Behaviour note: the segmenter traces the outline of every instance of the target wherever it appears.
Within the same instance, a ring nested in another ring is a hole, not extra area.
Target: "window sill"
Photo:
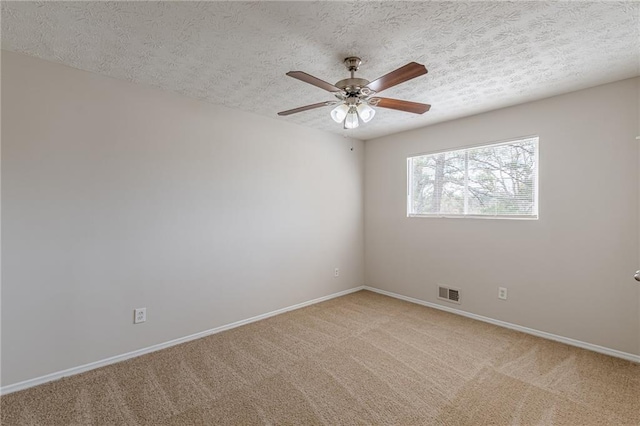
[[[410,218],[434,218],[457,219],[492,219],[505,220],[503,219],[512,220],[537,220],[539,219],[538,215],[501,215],[497,216],[483,215],[462,215],[440,214],[408,214],[407,217]]]

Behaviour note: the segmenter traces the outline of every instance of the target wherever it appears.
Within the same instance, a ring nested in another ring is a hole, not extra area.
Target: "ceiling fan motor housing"
[[[360,78],[349,78],[338,81],[335,86],[345,91],[348,95],[353,96],[359,96],[365,87],[369,82],[368,80]]]

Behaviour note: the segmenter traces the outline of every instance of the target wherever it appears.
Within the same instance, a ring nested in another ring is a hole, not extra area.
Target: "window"
[[[538,177],[538,137],[524,139],[451,151],[408,157],[408,216],[443,217],[473,217],[538,219],[537,195]]]

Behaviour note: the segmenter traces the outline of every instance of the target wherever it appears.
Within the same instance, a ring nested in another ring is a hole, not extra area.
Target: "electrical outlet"
[[[498,298],[503,300],[507,300],[507,288],[503,287],[498,287]]]
[[[142,323],[146,321],[146,308],[139,308],[134,310],[134,324]]]
[[[334,277],[339,277],[339,272],[340,274],[339,268],[335,268],[334,273]]]

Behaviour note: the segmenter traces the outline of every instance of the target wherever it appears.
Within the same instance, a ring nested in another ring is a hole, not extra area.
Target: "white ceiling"
[[[331,132],[367,139],[583,88],[640,75],[640,3],[632,2],[205,2],[2,2],[2,48],[125,80],[151,85],[207,101]],[[330,108],[311,110],[287,117],[277,117],[276,112],[333,98],[328,92],[285,76],[286,71],[301,70],[332,83],[349,76],[341,60],[355,54],[364,60],[357,77],[372,80],[411,61],[425,64],[430,73],[383,92],[382,96],[433,104],[431,111],[421,116],[380,108],[373,121],[353,131],[345,131],[329,117]]]

